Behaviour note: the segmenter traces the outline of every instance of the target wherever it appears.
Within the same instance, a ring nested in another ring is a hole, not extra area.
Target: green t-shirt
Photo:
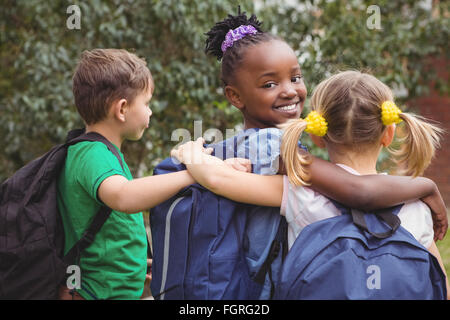
[[[130,214],[119,212],[113,210],[110,216],[96,236],[94,242],[86,249],[81,254],[79,265],[81,273],[81,287],[78,291],[84,299],[139,299],[143,291],[146,272],[147,246],[146,233],[142,213]],[[115,155],[101,142],[81,142],[69,147],[66,162],[58,181],[58,206],[60,210],[65,231],[65,253],[80,239],[102,204],[97,195],[97,189],[103,180],[113,175],[121,175],[132,181],[132,176],[120,150],[116,146],[122,159],[124,171]]]

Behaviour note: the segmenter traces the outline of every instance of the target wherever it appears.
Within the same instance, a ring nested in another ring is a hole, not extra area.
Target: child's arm
[[[209,190],[215,193],[238,202],[267,206],[279,207],[281,204],[283,189],[283,176],[279,175],[270,175],[268,176],[250,173],[251,167],[249,160],[245,159],[230,159],[224,161],[216,157],[210,156],[204,152],[203,141],[200,137],[196,142],[189,142],[171,151],[171,156],[184,163],[195,180]],[[236,165],[232,166],[226,163],[226,161],[234,161],[240,163],[240,168]]]
[[[364,210],[377,209],[392,206],[410,200],[421,198],[428,199],[427,203],[433,212],[435,239],[443,239],[448,227],[446,208],[435,183],[429,179],[421,177],[414,178],[382,175],[358,176],[349,173],[343,169],[326,161],[315,158],[311,165],[312,184],[315,189],[327,196],[348,206]],[[224,165],[221,160],[203,153],[202,141],[198,140],[194,142],[190,142],[182,146],[177,150],[172,150],[172,155],[182,162],[186,164],[189,171],[198,182],[213,192],[236,201],[265,206],[280,206],[283,192],[282,176],[264,176],[236,171]]]
[[[186,186],[196,182],[187,170],[182,171],[168,174],[140,178],[132,180],[128,180],[124,177],[120,175],[114,175],[104,180],[100,185],[98,189],[98,195],[101,201],[111,208],[118,211],[128,213],[134,213],[149,209],[157,205],[173,196]],[[229,159],[224,162],[225,167],[233,171],[238,170],[248,170],[252,167],[248,164],[242,163],[236,159]]]
[[[162,175],[151,176],[130,180],[120,175],[114,175],[107,178],[101,183],[97,191],[99,199],[110,208],[121,212],[130,213],[134,213],[149,209],[168,199],[173,196],[183,188],[196,182],[189,173],[186,170]]]
[[[369,175],[359,176],[351,174],[339,167],[327,161],[315,157],[309,168],[311,175],[311,187],[317,191],[348,206],[364,210],[370,210],[393,206],[410,200],[419,199],[423,200],[430,208],[432,213],[435,235],[435,239],[443,240],[448,227],[447,212],[444,202],[435,183],[430,179],[423,177],[418,177],[414,178],[402,176],[376,175]]]
[[[219,161],[217,163],[199,164],[187,164],[188,170],[197,181],[199,183],[212,192],[233,200],[239,202],[265,206],[280,207],[283,193],[283,175],[262,175],[249,173],[238,171],[227,166],[218,158],[207,155],[205,155],[205,159],[214,158]]]

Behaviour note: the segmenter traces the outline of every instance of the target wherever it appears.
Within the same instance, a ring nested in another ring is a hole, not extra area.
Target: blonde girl
[[[282,203],[282,209],[291,225],[296,238],[304,226],[315,221],[338,215],[339,213],[329,200],[321,195],[302,187],[310,184],[310,175],[307,167],[312,161],[309,155],[297,153],[296,144],[303,130],[309,133],[316,146],[327,149],[331,161],[354,174],[361,175],[377,174],[376,165],[379,154],[384,146],[392,154],[398,173],[410,175],[414,177],[422,175],[434,156],[439,144],[442,129],[419,116],[401,111],[395,104],[392,92],[388,86],[369,74],[356,71],[346,71],[337,74],[320,83],[314,90],[311,100],[312,112],[304,119],[293,120],[283,125],[284,131],[281,152],[289,181],[285,181],[284,201]],[[420,201],[410,201],[405,203],[398,215],[402,226],[406,229],[437,258],[445,274],[441,257],[432,236],[432,223],[429,208]],[[388,148],[393,140],[397,123],[401,128],[400,150]],[[301,207],[308,201],[314,202],[318,209]]]

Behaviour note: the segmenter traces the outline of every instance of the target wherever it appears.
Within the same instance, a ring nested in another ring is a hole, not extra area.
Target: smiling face
[[[273,127],[290,119],[300,118],[307,92],[296,56],[292,49],[282,40],[271,40],[247,48],[238,68],[235,73],[232,82],[225,89],[226,96],[233,105],[240,109],[244,116],[245,128],[262,128]]]

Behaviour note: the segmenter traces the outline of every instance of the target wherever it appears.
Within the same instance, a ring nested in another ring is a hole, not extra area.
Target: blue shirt
[[[252,172],[257,174],[266,175],[273,175],[278,173],[279,167],[280,150],[281,146],[281,140],[283,132],[277,128],[267,128],[263,129],[251,128],[240,132],[234,136],[230,138],[208,146],[214,148],[213,155],[221,159],[234,158],[236,157],[249,159],[252,164]],[[299,147],[307,151],[307,149],[299,141]]]

